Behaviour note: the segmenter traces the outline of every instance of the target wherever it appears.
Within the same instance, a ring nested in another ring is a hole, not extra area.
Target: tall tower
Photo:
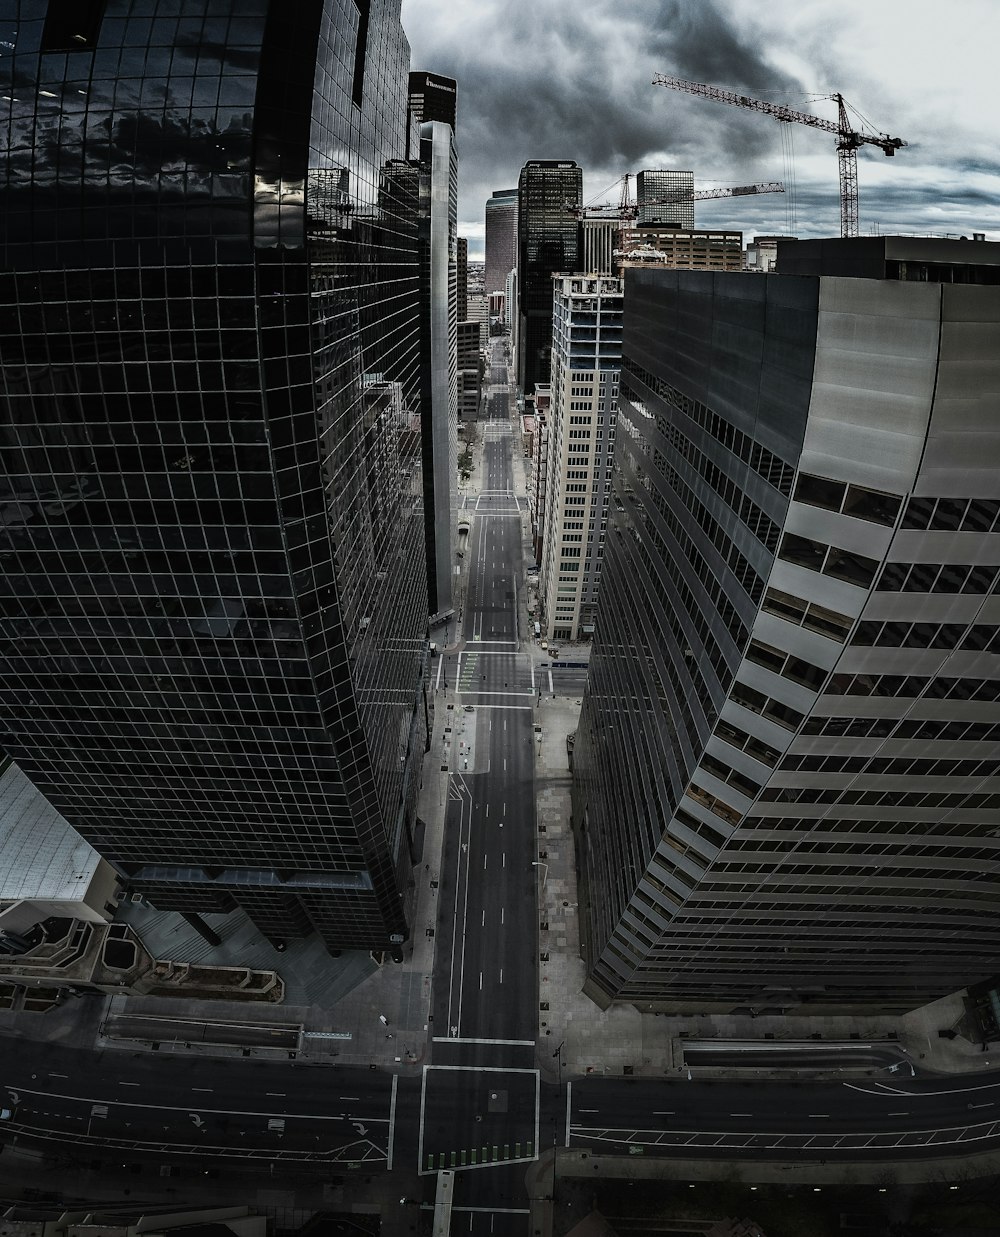
[[[495,190],[485,206],[485,289],[487,296],[496,291],[505,291],[507,277],[510,271],[515,268],[517,259],[517,213],[518,191],[514,189]]]
[[[545,636],[552,641],[589,639],[593,632],[603,552],[615,437],[622,334],[622,285],[619,279],[588,274],[555,278],[554,286],[551,400],[540,583]]]
[[[549,382],[552,333],[553,274],[578,271],[579,253],[579,224],[572,210],[582,203],[582,169],[573,161],[549,161],[533,160],[521,169],[518,190],[518,286],[520,320],[518,366],[518,382],[524,394],[531,394],[537,382]]]
[[[457,532],[458,492],[457,436],[458,406],[457,350],[459,248],[457,235],[458,159],[452,127],[438,120],[421,124],[421,356],[420,381],[423,428],[424,506],[429,611],[432,617],[451,609]]]
[[[636,175],[636,190],[638,210],[637,226],[657,222],[690,229],[695,228],[694,199],[694,174],[690,171],[645,169]],[[656,201],[665,197],[670,198],[668,202]]]
[[[757,1009],[807,1013],[906,1010],[995,973],[1000,940],[995,836],[1000,794],[1000,413],[995,376],[1000,320],[1000,244],[880,237],[779,243],[778,275],[626,270],[623,363],[613,488],[595,643],[574,756],[574,823],[581,845],[590,993],[599,1001],[640,1000],[664,1011]]]
[[[406,154],[408,49],[396,1],[271,3],[221,0],[190,0],[166,21],[152,0],[111,7],[24,1],[1,64],[20,83],[4,121],[0,273],[4,522],[0,539],[0,745],[87,840],[158,907],[195,911],[245,910],[272,941],[317,931],[331,947],[394,948],[406,937],[415,801],[426,731],[426,594],[419,422],[413,419],[418,377],[417,194],[397,171]],[[106,69],[138,63],[142,81]]]

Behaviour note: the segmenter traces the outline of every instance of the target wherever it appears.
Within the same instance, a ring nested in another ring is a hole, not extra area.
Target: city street
[[[496,341],[483,422],[481,483],[464,501],[471,523],[464,594],[455,639],[435,662],[437,709],[445,713],[448,783],[443,847],[437,872],[436,949],[427,1052],[419,1075],[295,1060],[224,1060],[7,1039],[0,1074],[3,1101],[15,1110],[2,1135],[113,1166],[128,1156],[207,1165],[258,1162],[279,1179],[283,1170],[339,1168],[418,1173],[424,1178],[423,1202],[433,1201],[436,1172],[456,1168],[454,1203],[463,1230],[522,1235],[530,1224],[526,1165],[554,1147],[618,1155],[819,1160],[921,1157],[1000,1148],[1000,1081],[991,1074],[911,1077],[895,1050],[872,1050],[870,1076],[849,1075],[842,1081],[703,1078],[711,1054],[693,1044],[691,1059],[662,1079],[594,1076],[545,1081],[538,1063],[555,1068],[550,1040],[539,1045],[539,889],[548,874],[535,840],[535,714],[552,694],[580,695],[586,672],[579,666],[533,660],[519,634],[517,590],[523,577],[522,516],[513,473],[514,430],[501,341]],[[827,1073],[837,1068],[833,1047],[815,1047]],[[744,1063],[768,1068],[771,1052]],[[2,1171],[17,1173],[5,1154]]]

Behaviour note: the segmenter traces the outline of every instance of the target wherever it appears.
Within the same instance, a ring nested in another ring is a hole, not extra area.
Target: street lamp
[[[540,867],[544,869],[542,881],[542,887],[544,888],[547,880],[548,868],[548,863],[541,861],[532,861],[531,866],[536,867]]]

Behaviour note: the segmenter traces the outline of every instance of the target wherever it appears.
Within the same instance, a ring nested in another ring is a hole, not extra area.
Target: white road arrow
[[[16,1105],[20,1103],[21,1098],[19,1093],[8,1088],[8,1092],[11,1104]]]
[[[203,1125],[203,1121],[199,1114],[195,1113],[188,1113],[197,1129]]]
[[[351,1123],[353,1127],[359,1135],[365,1135],[367,1131],[365,1126],[360,1122],[356,1121]]]

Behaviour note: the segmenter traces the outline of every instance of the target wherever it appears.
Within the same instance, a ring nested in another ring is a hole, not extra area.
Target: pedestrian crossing
[[[449,1169],[489,1166],[507,1161],[535,1160],[534,1145],[531,1141],[488,1145],[446,1152],[430,1153],[426,1154],[425,1171],[432,1172]]]

